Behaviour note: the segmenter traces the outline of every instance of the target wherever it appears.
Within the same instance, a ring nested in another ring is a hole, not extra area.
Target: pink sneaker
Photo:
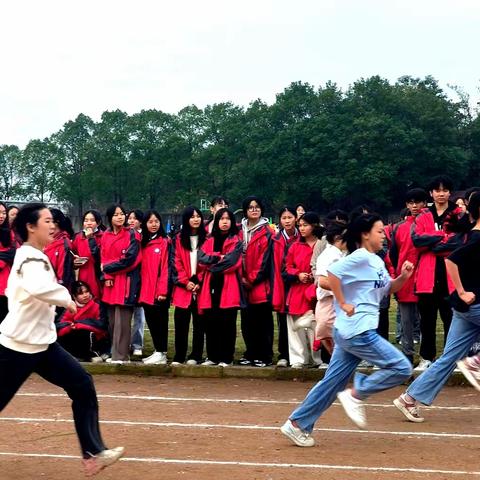
[[[103,450],[103,451],[87,459],[83,459],[82,462],[83,463],[85,476],[89,477],[95,475],[105,468],[113,464],[119,460],[123,456],[125,451],[124,447],[115,447],[117,448]]]

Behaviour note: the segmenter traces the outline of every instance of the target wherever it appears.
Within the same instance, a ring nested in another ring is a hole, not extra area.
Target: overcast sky
[[[82,112],[97,121],[104,110],[122,109],[130,113],[152,108],[174,113],[190,103],[199,106],[226,101],[244,105],[257,98],[273,103],[276,95],[294,81],[308,82],[317,87],[330,79],[343,88],[360,78],[378,74],[392,81],[403,75],[421,76],[433,75],[447,91],[447,83],[461,86],[471,97],[474,105],[479,99],[480,76],[478,58],[480,14],[480,2],[473,0],[189,0],[182,1],[142,0],[84,0],[80,2],[48,0],[18,0],[1,4],[0,50],[0,144],[15,144],[23,148],[31,139],[48,137]]]

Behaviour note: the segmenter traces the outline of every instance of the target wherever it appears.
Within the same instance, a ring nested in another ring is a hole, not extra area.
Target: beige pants
[[[287,328],[288,332],[289,354],[290,364],[309,364],[312,357],[314,364],[320,365],[322,362],[320,352],[314,352],[312,349],[314,338],[314,328],[301,328],[296,330],[295,323],[303,316],[297,315],[287,315]],[[313,313],[305,315],[310,315],[314,321]],[[314,327],[314,323],[310,323],[313,327]]]
[[[109,330],[112,346],[112,360],[117,360],[128,361],[131,337],[131,320],[133,313],[133,307],[114,305],[109,305],[108,308]]]
[[[317,301],[315,312],[316,325],[315,330],[315,337],[318,339],[333,338],[333,328],[336,316],[335,313],[333,296],[330,295]]]

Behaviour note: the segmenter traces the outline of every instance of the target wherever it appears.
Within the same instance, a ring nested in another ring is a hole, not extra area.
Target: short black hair
[[[476,221],[480,216],[480,192],[477,192],[472,195],[470,200],[469,203],[469,213],[472,218]]]
[[[449,176],[445,175],[438,175],[433,178],[430,182],[428,186],[428,191],[431,192],[431,191],[439,189],[441,185],[444,189],[445,189],[451,192],[453,191],[454,186],[453,182]]]
[[[480,187],[471,187],[465,191],[464,198],[467,202],[468,203],[471,196],[475,193],[480,192]]]
[[[214,197],[213,197],[210,203],[210,207],[214,208],[213,207],[218,204],[225,204],[228,208],[229,203],[228,201],[225,197],[221,196],[216,196]]]
[[[227,213],[231,222],[230,228],[228,232],[228,236],[238,234],[238,229],[235,218],[234,213],[228,208],[221,208],[217,212],[213,221],[212,236],[215,237],[222,234],[219,227],[219,223],[222,216]]]
[[[36,225],[40,216],[40,211],[48,208],[44,203],[36,203],[27,204],[20,208],[16,218],[14,219],[13,227],[16,232],[22,241],[25,242],[28,240],[28,235],[27,224]]]
[[[125,216],[125,221],[124,226],[125,224],[127,219],[126,214],[126,212],[124,208],[121,204],[113,204],[108,207],[106,213],[106,217],[109,224],[110,228],[112,228],[112,219],[115,212],[118,207],[121,211],[122,211]]]
[[[317,213],[309,211],[304,213],[304,214],[300,216],[299,221],[303,220],[306,223],[313,227],[312,233],[318,238],[322,237],[325,230],[325,227],[320,223],[320,219]]]
[[[326,239],[329,244],[333,244],[338,238],[343,240],[346,232],[347,225],[341,221],[337,221],[333,220],[328,223],[326,227],[325,233]]]
[[[243,214],[246,219],[247,216],[248,208],[251,202],[254,201],[259,205],[261,213],[261,217],[262,216],[264,215],[264,211],[265,209],[263,201],[257,196],[253,195],[247,197],[243,200],[242,205]]]
[[[334,209],[327,213],[325,220],[326,224],[333,221],[342,222],[346,224],[349,220],[349,216],[347,212],[343,210],[339,209]]]
[[[98,210],[92,209],[88,209],[90,210],[85,211],[82,218],[82,226],[84,222],[87,215],[90,214],[93,216],[96,222],[99,227],[102,225],[102,218],[101,214]]]
[[[152,209],[148,210],[144,213],[142,224],[141,226],[142,230],[142,238],[141,242],[142,246],[147,245],[152,238],[150,233],[147,227],[147,223],[152,216],[154,216],[160,221],[160,226],[157,234],[161,237],[165,238],[167,236],[164,228],[163,221],[160,214],[157,210]]]
[[[136,220],[137,220],[141,223],[143,222],[144,218],[144,214],[142,210],[138,209],[133,209],[129,211],[127,215],[127,221],[128,219],[132,213],[135,215]]]
[[[73,296],[75,296],[81,293],[81,288],[86,288],[89,293],[92,294],[92,291],[88,283],[78,280],[79,281],[74,281],[72,284],[71,291]]]
[[[52,208],[50,209],[54,222],[62,232],[66,232],[71,239],[73,237],[74,233],[72,224],[71,219],[67,216],[60,210],[56,208]]]
[[[280,219],[283,213],[288,212],[292,214],[295,218],[297,218],[297,214],[296,209],[295,210],[292,206],[286,205],[284,205],[279,211],[278,215],[279,221],[280,223]]]
[[[404,198],[406,203],[407,202],[412,201],[427,202],[428,198],[427,192],[423,189],[421,188],[414,188],[407,191]]]

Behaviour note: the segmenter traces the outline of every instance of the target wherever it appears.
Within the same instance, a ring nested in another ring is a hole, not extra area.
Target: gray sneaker
[[[294,426],[289,418],[285,423],[280,429],[283,434],[288,438],[296,445],[300,447],[312,447],[315,445],[315,441],[309,434]]]
[[[105,468],[111,465],[119,460],[123,456],[125,451],[124,447],[115,447],[117,448],[103,450],[103,451],[87,459],[83,459],[84,472],[87,477],[95,475]]]

